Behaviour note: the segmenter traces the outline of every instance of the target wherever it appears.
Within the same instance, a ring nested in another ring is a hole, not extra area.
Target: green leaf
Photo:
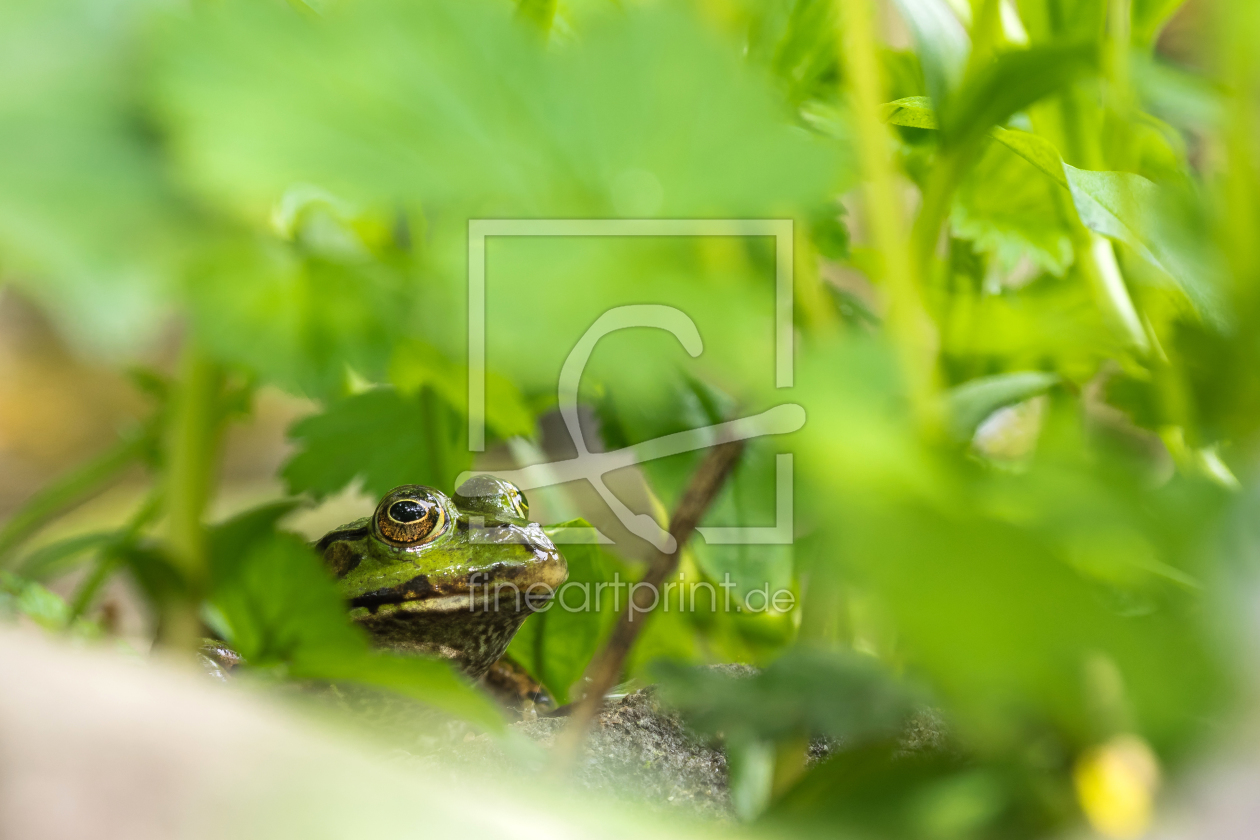
[[[391,388],[376,388],[332,403],[324,412],[298,421],[289,433],[300,448],[281,471],[291,493],[310,493],[317,499],[337,492],[359,477],[367,493],[380,497],[397,485],[411,483],[425,484],[445,490],[451,489],[455,478],[471,464],[471,455],[466,447],[466,420],[430,388],[408,397]]]
[[[1002,54],[967,83],[939,112],[943,141],[953,148],[966,149],[980,141],[992,128],[1004,124],[1011,116],[1064,87],[1095,69],[1097,65],[1096,49],[1091,45],[1052,44]]]
[[[998,127],[993,130],[994,138],[1022,157],[1044,174],[1063,187],[1067,187],[1068,183],[1063,168],[1063,162],[1060,154],[1053,144],[1041,137],[1027,132],[1010,130]]]
[[[697,668],[667,661],[657,662],[650,671],[659,678],[662,701],[681,713],[691,728],[704,735],[721,735],[738,740],[770,742],[822,734],[854,744],[887,736],[897,730],[912,710],[913,693],[893,679],[881,662],[865,655],[799,647],[789,650],[759,673],[743,674],[706,667]]]
[[[277,243],[245,240],[219,245],[211,259],[198,267],[187,288],[199,340],[219,358],[257,372],[264,381],[313,398],[328,398],[341,392],[349,370],[376,382],[384,379],[393,341],[404,329],[412,292],[409,280],[384,262],[363,256],[353,261],[306,252]]]
[[[177,131],[183,162],[209,196],[258,217],[293,183],[314,183],[354,201],[488,208],[498,214],[527,213],[534,218],[641,215],[644,196],[632,196],[634,183],[648,183],[648,215],[679,217],[713,212],[750,213],[772,201],[819,196],[828,164],[823,149],[788,127],[766,85],[742,70],[739,56],[678,8],[636,8],[593,27],[573,49],[547,52],[499,6],[456,2],[339,4],[313,20],[283,6],[235,2],[200,8],[162,31],[156,95],[159,110]]]
[[[610,629],[616,613],[613,606],[626,604],[625,584],[630,581],[624,566],[599,545],[566,544],[562,550],[569,568],[568,578],[546,611],[536,613],[528,618],[509,646],[509,653],[543,684],[559,705],[569,702],[571,690],[578,681]],[[548,534],[563,528],[590,528],[586,520],[578,519],[547,527]],[[613,581],[616,574],[621,584],[619,589],[599,586]]]
[[[550,32],[556,12],[557,0],[517,0],[517,16],[527,21],[545,36]]]
[[[1042,393],[1060,382],[1058,374],[1030,371],[996,375],[973,380],[950,390],[946,397],[948,408],[950,433],[955,440],[962,441],[969,440],[982,422],[1000,408],[1017,403]]]
[[[793,827],[803,828],[821,823],[857,836],[911,838],[1007,836],[1037,836],[1055,816],[1046,812],[1055,806],[1046,802],[1045,790],[1023,776],[1022,768],[1010,768],[998,763],[978,763],[954,752],[930,748],[911,750],[892,739],[851,748],[845,744],[827,760],[812,767],[799,782],[772,805],[765,822],[790,831]]]
[[[507,729],[503,714],[493,700],[472,686],[445,661],[363,650],[354,651],[338,649],[303,650],[296,652],[288,673],[294,678],[338,682],[348,682],[384,689],[456,716],[492,733],[505,733]]]
[[[976,250],[989,258],[991,268],[1009,272],[1024,260],[1043,271],[1062,277],[1074,258],[1071,238],[1072,220],[1065,217],[1054,186],[1024,159],[998,143],[991,143],[961,182],[956,193],[950,219],[951,230],[956,237],[972,242]]]
[[[927,85],[932,101],[943,104],[962,81],[971,46],[968,34],[945,0],[896,0],[896,5],[914,38]]]
[[[434,346],[412,338],[397,344],[390,368],[390,381],[405,395],[415,394],[425,387],[430,387],[448,403],[466,413],[469,384],[468,367],[452,362]],[[524,398],[512,381],[493,371],[485,371],[485,420],[489,429],[503,439],[515,436],[529,437],[535,430],[535,418]]]
[[[1122,172],[1101,172],[1081,170],[1063,162],[1063,167],[1073,199],[1082,222],[1087,228],[1128,245],[1141,257],[1174,280],[1201,313],[1218,324],[1226,320],[1222,299],[1215,280],[1197,260],[1184,258],[1159,235],[1157,213],[1166,200],[1159,187],[1141,176]]]
[[[137,0],[111,3],[107,11],[89,0],[13,0],[0,7],[0,77],[11,80],[0,92],[0,279],[15,282],[51,313],[74,344],[113,353],[136,349],[156,336],[171,296],[169,280],[178,273],[184,211],[167,181],[154,138],[147,132],[133,93],[134,61],[145,17],[156,4]]]
[[[908,127],[936,130],[940,127],[929,98],[918,96],[899,99],[883,106],[883,117],[890,124]]]
[[[1178,10],[1185,4],[1185,0],[1133,0],[1132,13],[1132,32],[1134,41],[1138,44],[1144,45],[1153,43],[1164,26]]]
[[[370,651],[366,637],[348,620],[345,604],[321,560],[309,546],[292,535],[271,531],[274,521],[288,509],[283,503],[252,510],[212,530],[211,547],[218,576],[210,599],[228,641],[252,668],[285,665],[292,678],[351,682],[383,688],[462,717],[490,730],[502,730],[503,720],[491,701],[458,676],[446,662]]]
[[[1169,202],[1169,198],[1153,183],[1138,175],[1120,172],[1102,172],[1077,169],[1064,162],[1054,146],[1043,138],[1024,132],[994,127],[992,137],[1024,159],[1056,183],[1069,189],[1081,223],[1087,228],[1128,245],[1153,266],[1176,282],[1201,313],[1219,325],[1227,322],[1219,285],[1210,265],[1174,243],[1174,237],[1160,234],[1160,212]],[[885,117],[891,124],[927,128],[934,127],[932,113],[922,98],[909,98],[885,105]],[[981,241],[986,231],[975,225],[964,210],[959,218],[965,238]],[[996,250],[991,242],[989,250]]]
[[[10,609],[29,618],[46,630],[59,631],[64,629],[70,617],[70,610],[67,604],[62,598],[36,582],[26,580],[12,573],[0,571],[0,596],[9,601]]]
[[[292,535],[274,533],[268,528],[254,535],[242,557],[217,557],[217,565],[224,574],[217,579],[210,599],[224,622],[228,642],[247,661],[258,667],[290,661],[303,648],[357,650],[366,644],[358,632],[349,624],[344,603],[322,563],[309,546]],[[219,531],[219,549],[236,542],[265,516],[257,516],[235,522]]]
[[[227,520],[207,529],[207,550],[210,573],[213,581],[230,581],[238,574],[248,552],[254,544],[263,540],[274,531],[279,520],[294,510],[301,502],[296,499],[287,499],[265,504],[238,514]]]
[[[785,87],[789,101],[795,104],[814,98],[829,98],[838,68],[837,40],[834,30],[834,8],[828,0],[759,3],[750,9],[752,18],[749,25],[748,58],[756,64],[765,66]]]

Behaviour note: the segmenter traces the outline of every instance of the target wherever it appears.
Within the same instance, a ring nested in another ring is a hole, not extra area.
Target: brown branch
[[[587,668],[588,689],[584,697],[575,707],[568,725],[558,737],[552,756],[553,770],[565,770],[574,762],[588,728],[602,706],[605,695],[616,685],[626,659],[658,598],[659,587],[677,568],[679,554],[723,486],[744,448],[744,441],[722,442],[712,448],[695,472],[672,517],[669,532],[676,543],[673,555],[657,550],[640,584],[633,587],[625,608],[619,614],[611,635],[603,649]]]

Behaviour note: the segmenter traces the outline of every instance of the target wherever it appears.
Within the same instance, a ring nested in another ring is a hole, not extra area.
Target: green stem
[[[918,260],[912,259],[890,149],[888,130],[879,114],[884,92],[876,46],[876,30],[871,0],[848,0],[840,4],[839,23],[844,71],[852,101],[857,144],[864,180],[866,207],[875,246],[882,256],[885,280],[890,296],[887,325],[901,358],[913,409],[922,428],[937,428],[935,355],[937,337],[920,298]]]
[[[5,564],[5,559],[20,545],[50,520],[86,501],[104,489],[108,482],[141,457],[149,444],[143,435],[121,441],[101,455],[56,480],[38,492],[0,528],[0,568]]]
[[[912,254],[915,270],[921,278],[929,276],[933,257],[936,252],[941,230],[948,216],[954,192],[964,170],[972,155],[964,155],[961,151],[942,147],[924,190],[922,203],[911,233]]]
[[[1255,38],[1260,37],[1260,6],[1252,0],[1234,0],[1222,4],[1218,12],[1222,77],[1231,94],[1232,106],[1225,112],[1229,115],[1225,133],[1226,162],[1220,179],[1226,200],[1223,236],[1226,254],[1237,279],[1250,281],[1260,265],[1260,251],[1255,234],[1260,218],[1260,208],[1256,201],[1257,162],[1254,151],[1255,139],[1260,131],[1260,115],[1254,103],[1260,92],[1260,63],[1257,59]],[[1255,294],[1250,288],[1240,287],[1248,295]]]
[[[211,494],[223,421],[220,399],[223,387],[223,372],[190,341],[184,352],[180,381],[174,390],[166,458],[166,492],[168,523],[168,544],[170,560],[182,573],[188,587],[185,599],[166,605],[161,620],[160,640],[165,646],[189,650],[194,649],[200,634],[196,608],[208,584],[208,562],[203,518]]]

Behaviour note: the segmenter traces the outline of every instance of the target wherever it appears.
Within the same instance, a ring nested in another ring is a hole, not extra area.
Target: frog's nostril
[[[424,517],[427,511],[425,506],[413,500],[401,500],[391,505],[388,511],[389,517],[398,523],[408,523],[416,521]]]

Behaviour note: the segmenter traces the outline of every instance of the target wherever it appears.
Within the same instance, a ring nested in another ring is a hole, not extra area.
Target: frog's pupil
[[[426,511],[424,506],[415,501],[409,500],[401,500],[393,504],[389,509],[389,517],[395,521],[402,523],[407,523],[416,521],[420,519],[424,516]]]

